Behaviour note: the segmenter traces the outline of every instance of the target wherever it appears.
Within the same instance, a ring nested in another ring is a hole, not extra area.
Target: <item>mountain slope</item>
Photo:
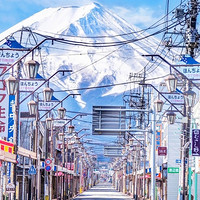
[[[52,37],[65,39],[65,42],[47,41],[42,44],[40,49],[37,49],[34,54],[34,59],[38,60],[41,64],[40,73],[43,76],[48,77],[60,69],[70,69],[74,70],[71,74],[57,75],[51,81],[54,85],[54,90],[71,90],[67,92],[81,93],[81,96],[76,97],[78,105],[73,100],[67,101],[66,106],[69,110],[91,112],[93,105],[122,105],[122,93],[126,90],[130,89],[130,85],[126,85],[96,89],[94,88],[100,85],[115,84],[127,82],[130,73],[143,73],[143,69],[149,63],[149,59],[140,55],[155,54],[168,55],[169,52],[159,45],[160,41],[155,38],[151,37],[145,32],[134,26],[132,26],[112,12],[102,7],[104,6],[94,3],[81,7],[69,7],[51,8],[45,9],[12,27],[0,35],[1,40],[2,39],[13,33],[13,36],[25,47],[33,47],[46,37]],[[154,63],[147,66],[147,78],[154,79],[155,77],[162,76],[169,73],[169,67],[153,60]],[[60,100],[66,94],[60,93],[55,93]],[[94,87],[93,90],[86,89],[80,90],[75,89]],[[135,40],[132,42],[123,44],[122,41]],[[104,138],[95,136],[99,140],[105,140]],[[95,44],[94,48],[89,44]],[[77,126],[81,122],[75,122]],[[122,45],[115,45],[120,42]],[[109,42],[110,46],[106,47]],[[111,137],[110,141],[114,140]]]

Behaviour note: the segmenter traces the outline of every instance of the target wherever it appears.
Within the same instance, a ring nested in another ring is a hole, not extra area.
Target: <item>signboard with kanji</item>
[[[168,167],[168,173],[179,173],[179,168],[177,167]]]
[[[176,93],[162,93],[163,96],[167,99],[173,104],[184,104],[184,98],[182,94]]]
[[[183,65],[179,67],[176,66],[176,69],[178,69],[178,71],[185,75],[187,78],[192,80],[193,78],[193,80],[196,79],[200,79],[200,66],[194,65],[196,66],[190,65],[185,66]]]
[[[157,151],[158,147],[160,147],[162,140],[162,124],[156,124],[156,149]]]
[[[7,137],[8,131],[8,107],[9,95],[7,93],[5,81],[5,78],[8,76],[3,76],[3,79],[1,76],[0,85],[0,136],[1,138],[6,137]],[[0,64],[0,74],[4,73],[7,68],[6,66],[1,66]]]
[[[37,89],[40,85],[44,83],[44,81],[34,80],[20,80],[19,87],[20,91],[24,91],[24,92],[28,91],[26,92],[31,92]]]
[[[158,156],[166,156],[167,154],[167,147],[158,147]]]
[[[59,103],[55,101],[52,101],[48,102],[39,102],[38,105],[38,109],[41,110],[46,111],[50,110],[58,104]],[[65,120],[64,125],[66,122]]]
[[[6,187],[6,192],[9,193],[15,193],[15,185],[12,183],[8,183]]]
[[[192,156],[200,156],[200,129],[193,129],[192,132]]]
[[[6,141],[4,140],[0,140],[0,150],[11,153],[13,154],[14,152],[14,144]]]

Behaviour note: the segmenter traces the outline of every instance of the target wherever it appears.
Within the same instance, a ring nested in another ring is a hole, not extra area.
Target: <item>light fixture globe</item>
[[[46,118],[46,127],[47,129],[51,129],[53,121],[52,118]]]
[[[58,133],[58,140],[62,141],[63,137],[64,137],[64,133]]]
[[[170,124],[174,124],[175,123],[176,115],[174,112],[171,111],[167,113],[166,116],[169,123]]]
[[[31,60],[25,63],[26,68],[27,66],[28,78],[31,78],[29,79],[33,78],[32,79],[35,78],[37,74],[39,69],[39,65],[40,65],[37,61]]]
[[[184,97],[184,101],[186,106],[191,107],[193,107],[195,103],[196,95],[196,93],[194,91],[190,90],[187,91],[183,93]]]
[[[74,132],[75,127],[73,125],[69,125],[71,126],[68,126],[68,133],[71,134]]]
[[[28,107],[30,115],[36,115],[37,111],[37,103],[36,102],[32,100],[33,101],[28,102]]]
[[[64,107],[60,107],[59,109],[58,107],[58,113],[59,119],[64,119],[66,113],[66,109]]]
[[[154,102],[155,106],[156,112],[162,112],[162,110],[164,102],[162,100],[158,99]]]
[[[171,74],[169,76],[165,78],[165,83],[166,81],[167,88],[169,92],[175,92],[177,87],[177,77],[176,79],[175,75]]]
[[[15,77],[14,76],[10,76],[6,79],[5,80],[6,86],[8,94],[11,95],[15,95],[17,91],[19,84],[19,83]]]
[[[54,90],[53,92],[53,89],[52,89],[48,87],[43,89],[44,101],[46,102],[51,101],[53,94]]]

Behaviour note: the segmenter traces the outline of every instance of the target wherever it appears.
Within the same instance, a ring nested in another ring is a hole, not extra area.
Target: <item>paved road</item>
[[[113,188],[111,184],[107,183],[100,183],[96,186],[95,186],[89,190],[86,191],[81,194],[81,195],[74,199],[75,200],[131,200],[131,198],[130,197],[119,192],[114,189]]]

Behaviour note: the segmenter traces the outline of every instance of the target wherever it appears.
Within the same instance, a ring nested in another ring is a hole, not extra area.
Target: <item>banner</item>
[[[192,132],[192,156],[200,156],[200,129],[193,129]]]

